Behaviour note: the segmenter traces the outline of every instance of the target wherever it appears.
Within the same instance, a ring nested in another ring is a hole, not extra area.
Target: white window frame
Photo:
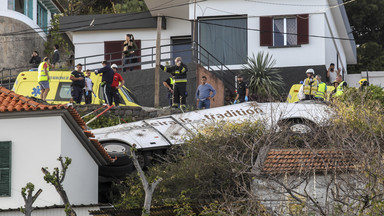
[[[297,18],[293,16],[289,16],[287,17],[273,17],[272,28],[273,26],[273,32],[274,30],[275,22],[276,19],[283,19],[283,42],[284,42],[283,46],[288,46],[287,43],[288,36],[287,33],[287,19],[290,19],[295,18],[296,22],[296,35],[297,33],[297,27],[298,29],[297,22]],[[273,46],[278,46],[276,45],[275,44],[275,32],[274,32],[273,33],[273,40],[272,42]],[[295,45],[288,45],[291,46],[296,46],[297,44],[297,40]]]

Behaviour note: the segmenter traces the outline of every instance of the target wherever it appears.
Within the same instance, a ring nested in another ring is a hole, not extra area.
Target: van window
[[[58,91],[57,91],[55,100],[60,101],[68,101],[70,100],[72,96],[71,95],[71,83],[67,82],[60,82],[58,87]]]

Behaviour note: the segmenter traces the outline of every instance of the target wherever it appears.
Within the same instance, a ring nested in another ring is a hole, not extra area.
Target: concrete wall
[[[124,73],[121,73],[125,81],[125,86],[131,90],[136,96],[140,105],[143,106],[154,107],[154,76],[155,72],[154,69],[146,69],[139,71],[128,71]],[[188,81],[187,84],[187,90],[188,94],[187,99],[187,106],[196,106],[195,94],[196,90],[196,73],[195,64],[187,64],[188,69],[187,76]],[[166,80],[170,76],[167,72],[160,71],[160,106],[168,106],[167,89],[163,86],[162,82]]]
[[[368,71],[368,75],[369,83],[372,85],[381,86],[379,87],[384,87],[384,71]],[[353,87],[359,87],[359,81],[364,78],[367,79],[367,72],[362,72],[359,74],[349,74],[344,77],[345,81],[347,82],[348,86]]]
[[[211,84],[212,86],[216,91],[216,95],[211,102],[211,108],[222,106],[224,105],[225,92],[225,88],[223,82],[223,81],[218,78],[213,74],[207,70],[203,67],[199,65],[198,65],[197,69],[196,86],[200,86],[198,85],[202,84],[201,79],[202,76],[206,76],[207,78],[207,83]],[[195,97],[196,98],[194,93],[193,97]]]
[[[27,34],[23,34],[4,36],[0,36],[0,71],[7,68],[21,68],[19,69],[13,69],[11,74],[16,75],[20,72],[30,68],[29,61],[34,50],[37,50],[41,56],[43,56],[44,48],[44,44],[45,40],[38,34],[28,25],[16,19],[11,18],[0,15],[0,35],[15,32],[26,31],[31,33]],[[7,73],[3,75],[9,75]]]

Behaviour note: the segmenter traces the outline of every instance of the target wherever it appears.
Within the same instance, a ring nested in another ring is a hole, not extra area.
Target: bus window
[[[68,101],[72,98],[71,93],[71,83],[67,82],[60,82],[58,87],[58,91],[57,91],[55,100],[58,101]]]

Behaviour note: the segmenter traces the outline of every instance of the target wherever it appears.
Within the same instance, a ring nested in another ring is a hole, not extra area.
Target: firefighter
[[[334,97],[338,97],[342,95],[343,95],[345,87],[347,87],[347,83],[344,81],[342,79],[341,75],[339,75],[336,77],[336,81],[338,84],[336,88],[336,90],[334,96]]]
[[[317,92],[316,90],[315,99],[317,100],[324,101],[326,97],[327,87],[326,83],[325,83],[321,81],[321,77],[320,75],[316,75],[316,79],[318,83]]]
[[[318,83],[314,76],[314,70],[310,68],[311,69],[307,69],[306,74],[307,74],[307,78],[304,81],[303,88],[305,96],[305,100],[310,100],[314,99],[315,94],[316,95]]]
[[[166,72],[170,73],[173,77],[174,75],[174,79],[173,100],[172,107],[176,107],[184,108],[186,103],[186,95],[187,75],[188,69],[186,65],[182,62],[182,58],[178,56],[175,60],[175,65],[173,66],[166,66],[160,65],[161,69]]]

